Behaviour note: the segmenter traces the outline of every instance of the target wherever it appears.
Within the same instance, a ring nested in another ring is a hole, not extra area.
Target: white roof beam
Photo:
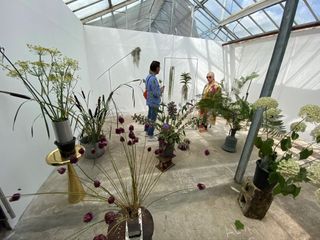
[[[262,0],[260,1],[255,3],[230,16],[219,23],[219,26],[224,26],[230,23],[249,15],[279,3],[284,1],[286,0]]]

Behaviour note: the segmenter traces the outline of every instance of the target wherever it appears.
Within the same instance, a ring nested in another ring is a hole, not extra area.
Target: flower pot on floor
[[[261,167],[261,159],[260,159],[256,161],[256,167],[253,179],[253,184],[262,191],[269,192],[271,192],[273,189],[275,185],[274,184],[272,185],[270,184],[268,179],[269,177],[269,171]]]
[[[80,139],[80,141],[81,145],[85,148],[85,152],[84,154],[85,158],[90,159],[96,159],[100,157],[105,154],[106,149],[105,145],[100,141],[93,143],[89,142],[88,137],[84,137]]]
[[[229,152],[234,153],[236,152],[237,138],[235,136],[237,130],[233,129],[231,129],[231,134],[226,137],[224,145],[222,147],[223,150]]]
[[[52,125],[54,130],[56,140],[55,143],[57,146],[60,152],[61,156],[65,158],[69,158],[71,155],[75,154],[75,145],[76,139],[73,135],[72,133],[70,121],[67,119],[66,120],[58,121],[52,121]]]
[[[115,220],[109,225],[108,230],[108,239],[118,239],[123,240],[127,239],[140,240],[152,240],[154,229],[154,225],[152,215],[146,208],[142,207],[139,210],[138,216],[127,220],[128,221],[118,222],[118,219],[123,219],[123,211],[120,211],[116,216]]]
[[[167,170],[175,165],[172,161],[172,160],[175,156],[174,152],[175,146],[175,144],[167,144],[164,142],[160,140],[159,141],[159,153],[158,160],[159,158],[159,163],[156,167],[161,171],[163,172]]]

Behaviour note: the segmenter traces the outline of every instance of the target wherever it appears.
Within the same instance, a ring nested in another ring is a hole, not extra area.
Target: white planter
[[[70,121],[67,119],[68,120],[60,121],[56,121],[58,122],[52,121],[52,124],[54,131],[56,139],[56,141],[60,144],[64,144],[69,142],[73,140],[73,135],[72,133]]]
[[[142,215],[141,208],[139,208],[138,211],[138,219],[140,227],[141,235],[138,237],[129,238],[128,228],[128,224],[126,221],[126,229],[125,236],[125,240],[143,240],[143,234],[142,219]]]

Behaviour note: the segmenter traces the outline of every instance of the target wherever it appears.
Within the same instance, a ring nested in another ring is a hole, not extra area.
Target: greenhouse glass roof
[[[280,24],[286,1],[280,0],[63,0],[64,2],[84,24],[135,30],[154,32],[212,39],[224,42],[245,38],[275,31],[279,29]],[[302,26],[312,24],[320,24],[320,0],[300,0],[294,22],[294,26]]]

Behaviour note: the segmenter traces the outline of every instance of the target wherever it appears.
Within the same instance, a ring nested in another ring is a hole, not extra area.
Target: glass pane
[[[194,17],[196,17],[199,21],[200,19],[201,23],[207,26],[207,28],[210,28],[212,24],[212,22],[199,11],[197,11],[194,13]]]
[[[247,16],[241,19],[240,20],[241,24],[248,29],[248,31],[252,34],[258,34],[263,33],[259,27]]]
[[[242,7],[243,8],[247,7],[248,6],[254,4],[252,3],[256,3],[252,0],[237,0],[237,1]]]
[[[204,5],[213,15],[219,19],[219,21],[220,21],[230,15],[215,1],[213,0],[206,2]]]
[[[283,8],[278,4],[279,5],[275,5],[265,9],[265,10],[267,13],[273,20],[278,26],[280,26],[282,18],[283,12]]]
[[[267,32],[272,31],[277,29],[277,28],[267,16],[263,11],[259,11],[251,15],[251,16],[257,23],[258,24]],[[271,15],[270,17],[272,18]]]
[[[234,0],[216,0],[224,6],[229,13],[233,14],[239,12],[241,9]]]
[[[318,0],[307,0],[313,11],[320,19],[320,1]]]
[[[122,2],[124,2],[124,0],[113,0],[111,1],[112,5],[116,5]]]
[[[310,22],[313,22],[317,20],[314,18],[309,10],[305,4],[304,1],[300,0],[298,6],[295,18],[295,20],[298,24],[302,24]]]
[[[107,1],[104,1],[100,2],[84,9],[80,10],[74,13],[78,16],[77,17],[81,19],[89,16],[106,9],[109,8],[109,3],[108,5]]]
[[[226,27],[232,31],[237,37],[241,38],[249,36],[248,32],[240,25],[239,24],[238,22],[233,22],[231,23],[226,25]]]
[[[101,0],[80,0],[73,2],[69,4],[68,5],[69,8],[73,11],[88,5],[96,2],[98,2]]]

